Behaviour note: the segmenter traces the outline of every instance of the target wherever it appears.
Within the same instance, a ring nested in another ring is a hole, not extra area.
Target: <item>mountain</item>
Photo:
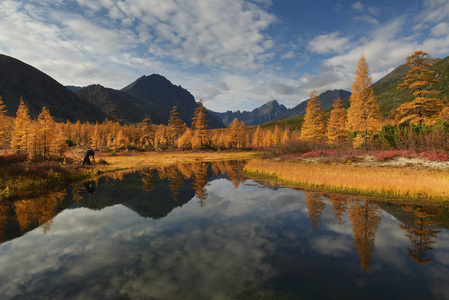
[[[258,125],[277,120],[288,110],[284,105],[279,104],[277,100],[272,100],[257,108],[250,112],[246,111],[240,112],[239,110],[235,112],[229,111],[223,113],[213,112],[211,113],[218,118],[227,126],[236,118],[240,121],[242,121],[249,126]]]
[[[0,55],[0,95],[7,108],[7,114],[14,117],[19,105],[19,100],[22,96],[24,102],[28,104],[31,116],[36,117],[42,111],[42,107],[46,106],[55,119],[64,121],[68,119],[73,122],[78,120],[83,121],[101,121],[108,117],[105,113],[92,104],[78,97],[65,87],[49,76],[35,68],[17,59],[4,55]]]
[[[86,100],[98,107],[105,113],[113,118],[113,119],[123,123],[137,123],[142,121],[145,117],[145,109],[134,96],[122,91],[104,87],[98,84],[80,88],[75,94],[82,99]]]
[[[72,92],[75,93],[83,88],[83,87],[78,86],[74,86],[68,85],[69,86],[64,86]]]
[[[136,105],[140,106],[143,113],[150,116],[153,124],[167,124],[170,112],[173,106],[177,105],[180,118],[189,126],[196,106],[195,100],[192,94],[180,86],[173,85],[169,80],[162,76],[157,74],[153,74],[149,76],[143,76],[121,90],[122,91],[134,97]],[[224,128],[223,123],[208,112],[206,118],[209,122],[209,128]]]
[[[349,97],[351,93],[347,91],[343,90],[329,90],[319,95],[319,99],[321,103],[321,107],[324,109],[330,108],[333,104],[334,100],[338,97],[342,99]],[[297,117],[301,115],[305,115],[308,100],[306,100],[289,110],[283,115],[282,115],[280,119],[287,119]]]

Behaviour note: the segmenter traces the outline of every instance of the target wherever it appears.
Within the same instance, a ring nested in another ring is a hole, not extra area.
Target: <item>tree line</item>
[[[375,141],[391,148],[403,147],[405,142],[397,141],[404,137],[404,131],[418,133],[431,132],[433,128],[442,128],[449,134],[449,126],[441,126],[441,122],[449,120],[449,109],[446,99],[437,98],[438,91],[432,90],[432,84],[436,82],[433,73],[426,62],[428,54],[422,51],[417,51],[405,59],[410,68],[402,83],[396,87],[402,90],[410,90],[414,96],[414,100],[403,104],[391,112],[388,118],[382,116],[374,94],[368,65],[365,56],[361,55],[352,87],[349,108],[345,109],[341,99],[337,98],[330,113],[326,114],[321,107],[317,91],[313,90],[307,103],[306,114],[300,130],[291,129],[287,126],[281,127],[277,125],[273,128],[249,127],[236,119],[225,129],[208,129],[206,117],[206,109],[202,100],[198,102],[189,128],[180,118],[176,105],[172,108],[167,125],[154,125],[149,116],[138,124],[123,125],[108,119],[101,123],[55,122],[49,111],[45,106],[35,121],[30,118],[28,106],[21,98],[15,118],[6,117],[5,106],[0,97],[0,147],[31,157],[55,157],[63,155],[68,147],[76,145],[114,151],[121,149],[161,150],[168,149],[194,150],[207,149],[219,149],[272,148],[293,141],[325,142],[333,146],[350,143],[356,149]]]

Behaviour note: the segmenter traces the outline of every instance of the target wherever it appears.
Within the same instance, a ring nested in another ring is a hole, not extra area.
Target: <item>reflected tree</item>
[[[356,201],[349,207],[349,217],[352,223],[352,229],[354,237],[354,242],[357,249],[361,267],[364,272],[368,272],[371,259],[371,255],[375,247],[376,232],[381,221],[381,216],[382,214],[380,206],[376,202],[367,200],[362,200]]]
[[[334,213],[335,219],[339,224],[343,223],[343,219],[347,209],[348,209],[349,204],[350,200],[347,196],[341,195],[331,195],[327,198],[330,200]]]
[[[7,222],[7,218],[9,214],[10,206],[2,201],[0,203],[0,243],[4,242],[4,236],[6,232]]]
[[[206,204],[204,202],[207,198],[207,192],[206,187],[208,180],[209,182],[208,169],[208,164],[204,162],[199,162],[201,163],[195,163],[190,165],[192,166],[193,180],[192,185],[195,191],[196,196],[199,198],[200,202],[200,206],[202,207]]]
[[[308,214],[311,221],[311,223],[314,228],[318,228],[321,220],[321,216],[324,210],[325,206],[325,204],[321,198],[320,195],[308,192],[304,192],[306,196],[305,200],[307,204]]]
[[[431,245],[436,244],[437,234],[441,231],[434,228],[439,223],[433,219],[440,214],[435,209],[409,205],[401,207],[403,210],[414,214],[415,218],[411,224],[399,224],[400,228],[406,231],[405,235],[410,241],[413,247],[408,247],[407,249],[409,256],[421,264],[427,264],[432,260],[428,252],[434,249]]]
[[[157,171],[156,170],[152,168],[147,168],[149,169],[142,171],[141,181],[142,179],[143,189],[144,191],[151,192],[152,188],[153,181],[155,180],[157,175]]]
[[[54,193],[43,196],[35,199],[29,200],[22,200],[14,202],[14,208],[17,218],[22,234],[30,230],[35,227],[43,225],[44,234],[50,230],[50,226],[52,222],[52,218],[56,215],[57,211],[58,205],[63,200],[66,195],[66,190]]]

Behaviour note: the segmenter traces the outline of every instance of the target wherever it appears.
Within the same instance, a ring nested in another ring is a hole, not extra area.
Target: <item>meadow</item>
[[[245,168],[246,172],[253,176],[267,178],[286,185],[348,193],[353,193],[386,197],[393,200],[397,198],[444,200],[449,200],[449,174],[448,170],[422,169],[411,167],[360,166],[349,164],[323,163],[275,160],[266,158],[260,158],[249,161]]]

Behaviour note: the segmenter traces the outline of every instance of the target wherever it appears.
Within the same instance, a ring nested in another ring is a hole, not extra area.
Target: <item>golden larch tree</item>
[[[171,147],[172,146],[176,145],[177,141],[182,135],[186,129],[186,127],[185,123],[181,120],[179,116],[179,112],[177,110],[177,105],[175,105],[170,112],[170,114],[167,127],[168,133],[168,143]]]
[[[410,122],[418,124],[423,124],[432,125],[435,119],[443,108],[444,106],[442,99],[437,99],[436,97],[439,92],[431,89],[431,84],[437,82],[433,75],[433,71],[429,69],[430,65],[425,61],[429,56],[429,54],[423,51],[416,51],[415,53],[407,57],[405,65],[409,65],[410,69],[404,78],[403,82],[397,86],[398,89],[403,90],[411,90],[415,97],[413,101],[401,105],[397,110],[400,116],[400,123],[405,122]]]
[[[46,158],[50,156],[50,149],[52,142],[54,138],[55,124],[53,117],[51,117],[50,112],[46,107],[43,107],[41,112],[38,117],[39,127],[39,133],[40,143],[42,151],[42,155]]]
[[[337,97],[333,104],[333,108],[330,114],[327,126],[327,136],[329,144],[339,144],[345,141],[347,137],[346,120],[346,114],[345,110],[342,105],[340,97]]]
[[[16,115],[14,122],[13,127],[11,138],[11,149],[15,152],[21,153],[27,155],[28,151],[31,141],[31,122],[29,114],[29,108],[24,102],[22,98],[20,98],[19,106]]]
[[[197,107],[195,109],[193,119],[192,117],[191,130],[193,131],[194,139],[196,135],[197,142],[199,138],[200,148],[204,147],[207,142],[208,142],[208,127],[206,117],[207,109],[206,109],[203,104],[204,102],[205,101],[201,100],[197,103]],[[192,141],[192,146],[195,145],[196,150],[197,148],[198,142],[193,143]]]
[[[300,138],[304,140],[322,140],[325,136],[325,125],[323,111],[321,107],[321,102],[319,101],[319,97],[315,88],[310,94],[306,109],[306,114],[304,118],[304,122],[301,128],[301,134]]]

